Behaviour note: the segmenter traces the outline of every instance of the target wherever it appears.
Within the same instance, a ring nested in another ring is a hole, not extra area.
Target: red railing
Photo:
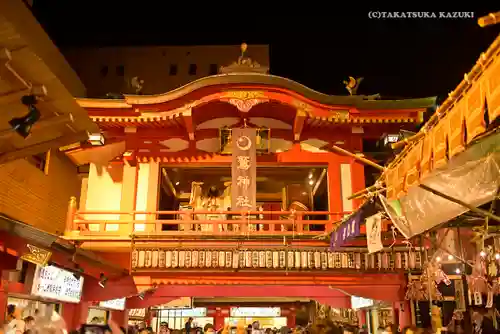
[[[272,235],[276,236],[297,235],[318,235],[332,230],[334,225],[339,222],[346,213],[336,213],[325,211],[211,211],[204,210],[188,211],[77,211],[74,203],[70,202],[70,207],[68,211],[67,232],[78,231],[82,234],[88,233],[94,235],[125,235],[145,233],[149,235],[186,235],[190,236],[225,235]],[[157,219],[162,215],[174,215],[179,219]],[[279,216],[283,219],[257,219],[268,215]],[[326,220],[310,220],[311,216],[327,216]],[[177,227],[162,229],[168,225]],[[211,219],[206,218],[211,215]]]

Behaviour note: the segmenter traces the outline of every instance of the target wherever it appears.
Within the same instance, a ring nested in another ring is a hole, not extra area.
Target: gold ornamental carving
[[[349,111],[347,110],[332,110],[330,111],[331,117],[333,117],[334,119],[343,120],[349,120]]]
[[[300,110],[306,113],[307,113],[308,116],[312,116],[311,115],[313,108],[312,106],[305,102],[294,99],[293,99],[291,103],[297,110]]]
[[[264,92],[260,91],[228,91],[223,94],[221,98],[223,100],[227,100],[231,104],[235,106],[238,110],[245,113],[249,112],[251,108],[258,104],[269,101]]]
[[[247,91],[239,90],[237,91],[228,91],[223,93],[221,97],[221,98],[236,99],[242,100],[259,99],[268,99],[263,91]]]
[[[27,247],[29,251],[29,253],[23,254],[21,257],[22,260],[36,264],[36,265],[45,266],[48,262],[52,254],[53,253],[49,251],[38,247],[33,245],[27,244]]]

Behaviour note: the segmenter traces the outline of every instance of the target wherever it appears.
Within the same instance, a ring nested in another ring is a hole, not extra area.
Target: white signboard
[[[199,307],[201,308],[183,309],[173,309],[161,310],[161,317],[206,317],[207,312],[207,308]]]
[[[32,287],[32,294],[41,297],[71,303],[79,303],[81,299],[81,295],[84,280],[82,276],[78,279],[74,277],[73,273],[54,266],[47,266],[43,267],[37,266]]]
[[[144,318],[146,313],[146,309],[142,308],[140,309],[130,309],[129,312],[129,317],[137,317]]]
[[[351,296],[351,308],[354,309],[358,309],[362,308],[369,307],[373,306],[374,304],[373,300],[355,296]]]
[[[261,308],[257,307],[232,307],[230,310],[230,316],[233,317],[280,317],[281,311],[280,307],[265,307]]]
[[[99,304],[100,307],[108,309],[117,310],[123,311],[125,308],[126,298],[120,298],[118,299],[111,300],[105,301],[101,301]]]

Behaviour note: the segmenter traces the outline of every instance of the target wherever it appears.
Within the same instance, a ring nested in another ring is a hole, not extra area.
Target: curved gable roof
[[[417,109],[428,108],[435,105],[436,97],[395,100],[386,100],[374,99],[364,95],[344,96],[327,95],[314,90],[292,80],[278,76],[258,73],[252,73],[229,73],[205,77],[192,82],[169,92],[153,95],[124,95],[124,99],[78,99],[78,101],[83,107],[116,108],[125,108],[131,105],[144,105],[166,103],[186,97],[195,92],[203,89],[214,93],[219,91],[226,90],[232,86],[241,86],[247,88],[257,87],[261,90],[264,88],[270,90],[284,91],[317,103],[325,107],[334,106],[348,106],[360,109],[380,110],[387,109]]]

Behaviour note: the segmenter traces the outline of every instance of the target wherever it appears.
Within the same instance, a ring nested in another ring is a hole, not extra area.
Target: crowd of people
[[[262,329],[258,320],[246,327],[241,325],[237,327],[232,327],[228,324],[222,328],[216,330],[212,324],[208,324],[203,327],[198,327],[193,324],[193,317],[187,320],[183,329],[171,329],[166,321],[161,323],[157,332],[143,324],[138,326],[120,327],[112,321],[108,321],[108,325],[88,324],[77,330],[72,330],[69,334],[368,334],[366,327],[361,329],[348,324],[321,319],[311,324],[307,318],[297,317],[295,328],[283,327],[279,329],[275,328]],[[33,316],[22,317],[22,310],[14,305],[8,305],[5,325],[0,327],[0,334],[68,334],[62,319],[57,313],[48,318],[39,317],[36,310]],[[400,331],[393,325],[377,328],[375,334],[436,334],[432,329],[423,329],[412,326],[404,328]],[[487,317],[482,317],[480,326],[476,326],[471,333],[467,333],[462,330],[447,330],[446,333],[454,334],[491,334],[500,333],[493,325],[493,321]]]

